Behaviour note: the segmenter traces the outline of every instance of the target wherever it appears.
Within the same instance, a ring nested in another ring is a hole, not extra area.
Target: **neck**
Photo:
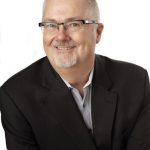
[[[57,73],[72,86],[76,88],[80,91],[86,83],[88,81],[89,75],[92,69],[93,69],[94,63],[92,63],[88,66],[84,66],[86,65],[80,66],[82,65],[78,66],[74,66],[69,68],[59,68],[55,66],[55,67],[53,66]]]

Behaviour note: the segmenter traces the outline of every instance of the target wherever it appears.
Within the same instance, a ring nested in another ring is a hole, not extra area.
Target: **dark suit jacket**
[[[0,103],[2,119],[2,123],[5,130],[8,150],[150,150],[150,86],[147,72],[142,68],[132,64],[110,59],[106,57],[96,55],[94,74],[92,84],[92,102],[91,106],[93,126],[93,134],[90,133],[86,126],[70,91],[49,63],[48,58],[43,58],[33,64],[26,69],[17,74],[11,78],[1,87],[0,94]]]

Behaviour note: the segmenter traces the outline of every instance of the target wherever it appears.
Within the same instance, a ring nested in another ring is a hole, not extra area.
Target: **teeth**
[[[64,50],[68,50],[74,47],[58,47],[56,46],[57,49]]]

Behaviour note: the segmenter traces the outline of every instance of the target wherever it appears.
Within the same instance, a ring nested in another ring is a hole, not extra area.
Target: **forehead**
[[[44,7],[43,14],[43,19],[45,20],[49,19],[58,20],[62,21],[67,19],[70,18],[88,18],[86,19],[90,18],[89,12],[89,8],[87,2],[87,0],[46,0]]]

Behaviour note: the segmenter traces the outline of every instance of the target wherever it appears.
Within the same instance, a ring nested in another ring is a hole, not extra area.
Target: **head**
[[[100,41],[101,33],[102,33],[103,25],[99,23],[100,24],[84,24],[81,29],[75,32],[69,32],[65,29],[63,25],[59,25],[59,30],[55,33],[50,33],[45,30],[43,30],[43,44],[45,52],[50,62],[54,68],[54,69],[58,69],[79,68],[77,67],[82,68],[82,67],[86,68],[92,68],[94,63],[95,55],[95,48],[96,44]],[[94,20],[98,22],[99,22],[99,11],[98,6],[95,0],[46,0],[44,1],[43,10],[43,16],[42,21],[45,22],[51,21],[52,22],[58,23],[62,23],[78,19],[89,20]]]

